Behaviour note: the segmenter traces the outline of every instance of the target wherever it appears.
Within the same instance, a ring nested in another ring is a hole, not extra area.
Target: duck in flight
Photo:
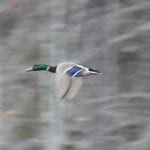
[[[45,64],[36,64],[31,67],[25,70],[28,72],[33,71],[48,71],[56,74],[55,83],[56,81],[55,89],[57,97],[61,99],[71,99],[76,95],[80,88],[82,84],[82,78],[85,76],[98,75],[102,73],[98,70],[93,69],[85,66],[70,62],[63,62],[61,63],[60,63],[56,66],[52,66]]]

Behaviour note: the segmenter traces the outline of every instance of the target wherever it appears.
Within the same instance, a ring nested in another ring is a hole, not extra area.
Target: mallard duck
[[[85,66],[70,62],[64,62],[60,63],[56,66],[52,66],[45,64],[36,64],[31,67],[25,70],[28,72],[33,71],[41,71],[43,70],[48,71],[54,73],[56,73],[56,94],[58,98],[62,99],[67,98],[67,99],[71,99],[76,95],[80,88],[82,84],[82,77],[86,76],[97,75],[101,73],[99,70],[96,70]]]

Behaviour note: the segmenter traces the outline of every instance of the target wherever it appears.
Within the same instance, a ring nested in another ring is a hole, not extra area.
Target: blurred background
[[[0,0],[0,150],[150,150],[150,55],[150,0]],[[56,98],[54,92],[54,81],[55,75],[47,72],[40,72],[26,73],[24,69],[36,63],[42,63],[54,65],[62,61],[70,61],[86,65],[101,70],[103,74],[99,76],[84,78],[84,84],[81,90],[75,98],[71,101],[61,101]]]

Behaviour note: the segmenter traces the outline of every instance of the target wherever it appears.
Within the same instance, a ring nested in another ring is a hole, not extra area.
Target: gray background
[[[0,150],[150,150],[150,83],[150,0],[0,0]],[[101,70],[103,74],[99,76],[84,78],[84,84],[81,90],[75,98],[71,101],[61,101],[56,98],[54,92],[54,81],[55,75],[47,72],[26,73],[24,69],[36,63],[44,63],[54,65],[62,61],[71,61],[83,64]]]

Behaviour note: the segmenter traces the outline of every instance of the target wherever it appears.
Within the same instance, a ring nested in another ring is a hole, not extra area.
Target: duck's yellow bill
[[[34,68],[30,67],[26,69],[24,69],[28,72],[29,72],[33,70],[33,69]]]

